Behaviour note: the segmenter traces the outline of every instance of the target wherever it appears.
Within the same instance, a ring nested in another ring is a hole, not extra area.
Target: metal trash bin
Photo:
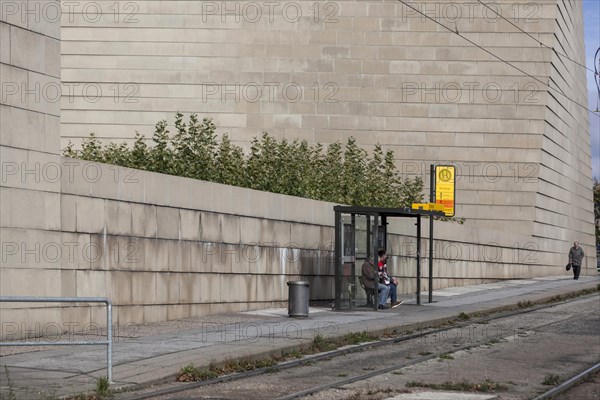
[[[289,281],[287,284],[289,288],[288,305],[288,313],[289,317],[308,317],[309,311],[309,289],[310,285],[308,281]]]

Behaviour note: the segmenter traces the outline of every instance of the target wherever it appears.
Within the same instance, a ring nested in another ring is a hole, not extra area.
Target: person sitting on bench
[[[362,275],[365,287],[365,288],[374,290],[377,289],[379,294],[378,295],[378,309],[385,309],[387,308],[385,304],[389,295],[390,287],[380,282],[377,275],[375,271],[374,265],[372,261],[366,258],[362,266]],[[377,292],[374,293],[377,295]]]
[[[396,308],[404,302],[397,300],[397,286],[398,282],[397,278],[393,277],[389,277],[387,270],[386,259],[387,261],[387,253],[385,249],[380,249],[378,252],[379,261],[378,264],[378,271],[380,282],[388,286],[389,288],[389,295],[391,302],[391,308]]]

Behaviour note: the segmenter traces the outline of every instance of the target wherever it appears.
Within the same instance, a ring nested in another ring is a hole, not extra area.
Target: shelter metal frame
[[[356,234],[355,219],[357,215],[365,216],[367,220],[367,247],[366,258],[374,260],[378,248],[387,248],[387,218],[416,218],[416,234],[416,302],[420,305],[421,273],[421,217],[425,216],[434,217],[443,217],[444,213],[440,211],[434,211],[406,208],[387,208],[334,205],[335,219],[335,309],[340,310],[344,308],[342,304],[342,295],[346,289],[343,281],[344,263],[351,259],[352,263],[350,268],[349,275],[355,278],[355,260],[354,253]],[[343,248],[343,237],[350,235],[349,240],[352,244],[352,256],[348,258]],[[350,293],[349,304],[349,309],[354,309],[355,283],[349,283],[348,293]],[[347,232],[343,233],[344,226],[343,215],[351,215],[351,227]],[[433,235],[433,229],[430,223],[430,245],[432,245]],[[431,303],[431,275],[430,271],[429,299]],[[373,309],[377,310],[378,302],[374,301]],[[432,256],[430,252],[430,267],[432,264]],[[375,274],[377,267],[374,262]]]

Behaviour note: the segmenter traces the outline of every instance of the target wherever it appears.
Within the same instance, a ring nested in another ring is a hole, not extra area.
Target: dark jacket
[[[569,254],[569,262],[573,264],[571,265],[581,266],[584,255],[584,253],[581,247],[575,248],[574,246],[570,249]]]
[[[371,289],[375,289],[377,285],[376,284],[376,279],[377,275],[375,271],[373,261],[366,259],[362,265],[362,273],[363,283],[365,286],[365,288]]]

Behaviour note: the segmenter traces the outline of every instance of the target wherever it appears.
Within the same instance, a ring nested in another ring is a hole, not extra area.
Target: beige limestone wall
[[[329,225],[331,205],[230,187],[61,158],[59,152],[60,100],[52,90],[60,87],[60,20],[51,22],[47,14],[58,2],[2,2],[0,28],[0,75],[2,87],[0,156],[2,168],[0,191],[0,296],[107,297],[114,302],[114,322],[119,324],[152,322],[215,313],[284,305],[287,299],[287,280],[310,279],[315,298],[332,298],[330,256],[332,229]],[[103,309],[96,307],[45,304],[1,303],[0,308],[1,337],[9,339],[90,328],[104,323]]]
[[[287,299],[287,281],[301,279],[310,281],[311,300],[333,299],[333,204],[77,160],[59,157],[60,195],[48,201],[32,204],[17,196],[19,189],[8,181],[2,191],[15,200],[3,215],[2,295],[30,296],[107,297],[114,303],[114,323],[122,327],[130,323],[146,323],[218,313],[244,311],[268,307],[285,307]],[[518,249],[500,246],[502,232],[477,229],[479,244],[440,240],[435,243],[434,288],[492,281],[534,275],[532,268],[540,262],[535,248]],[[103,311],[100,307],[57,307],[40,305],[26,306],[2,308],[3,336],[10,338],[60,327],[68,329],[104,326]],[[414,219],[390,222],[390,271],[401,278],[400,293],[409,294],[416,290],[416,251]],[[33,229],[31,224],[47,211],[55,218],[47,230]],[[436,231],[441,238],[456,233],[456,224],[436,222]],[[39,175],[38,187],[52,176],[48,173]],[[27,195],[33,198],[43,195],[34,188]],[[427,267],[423,263],[423,277],[427,278]],[[526,240],[513,233],[512,240]],[[466,223],[461,232],[474,228]],[[422,254],[427,254],[427,245],[424,241]],[[51,163],[40,169],[50,171]],[[428,289],[425,278],[421,289]]]
[[[60,21],[50,22],[21,13],[19,8],[31,5],[33,1],[14,2],[2,1],[0,5],[0,228],[1,258],[5,259],[13,248],[7,244],[21,239],[28,243],[27,251],[34,255],[40,253],[42,244],[51,243],[60,238],[60,178],[56,178],[56,166],[60,165],[59,149],[60,145]],[[35,287],[34,294],[42,296],[59,295],[63,291],[62,272],[60,266],[46,264],[34,257],[21,265],[2,263],[0,267],[0,295],[11,295],[14,291]],[[62,309],[37,307],[26,311],[21,310],[14,312],[15,307],[23,307],[13,304],[2,304],[0,310],[0,322],[4,328],[5,323],[15,321],[15,315],[25,315],[26,320],[37,321],[41,324],[55,322],[61,318]],[[50,179],[41,179],[41,174],[47,174]]]
[[[63,83],[82,89],[86,85],[101,95],[92,99],[76,91],[63,99],[62,143],[78,142],[92,131],[105,140],[131,140],[136,130],[151,135],[153,124],[162,119],[172,121],[176,111],[214,118],[220,133],[226,132],[242,146],[265,130],[277,137],[324,143],[344,141],[352,135],[368,149],[377,142],[394,151],[397,164],[404,177],[426,176],[430,163],[452,163],[458,167],[457,216],[467,218],[472,227],[459,227],[461,242],[478,243],[479,230],[499,231],[498,245],[516,250],[532,245],[544,255],[536,273],[559,272],[573,238],[579,238],[590,257],[586,265],[593,266],[589,132],[584,111],[570,100],[585,104],[585,72],[549,49],[554,46],[583,63],[581,2],[506,0],[493,2],[490,9],[470,1],[443,2],[431,0],[414,2],[345,0],[322,2],[303,0],[272,3],[243,1],[210,2],[180,1],[167,2],[141,1],[117,15],[109,9],[93,17],[81,9],[63,21],[62,64]],[[522,234],[523,240],[514,241],[512,233]],[[564,90],[568,97],[556,95],[556,89]]]
[[[592,183],[591,153],[585,81],[579,77],[585,63],[584,54],[582,2],[558,2],[555,23],[556,37],[553,44],[557,49],[557,53],[552,54],[548,75],[550,84],[540,153],[538,185],[535,203],[535,212],[533,236],[543,238],[540,242],[543,251],[553,254],[566,265],[566,254],[574,241],[580,241],[587,256],[581,273],[596,274],[594,221]]]
[[[148,133],[159,118],[171,119],[177,110],[210,116],[240,144],[266,129],[276,136],[327,143],[353,136],[368,147],[378,142],[395,151],[399,168],[404,176],[424,175],[430,162],[452,162],[459,168],[457,216],[468,218],[464,225],[436,223],[435,287],[512,278],[562,274],[566,251],[575,236],[585,245],[587,266],[595,264],[591,248],[589,134],[582,111],[544,86],[545,81],[577,96],[585,78],[536,42],[526,43],[522,32],[475,7],[473,17],[454,18],[436,1],[416,3],[428,14],[455,25],[458,31],[534,76],[526,76],[393,1],[284,2],[273,20],[242,2],[240,12],[220,14],[221,2],[147,1],[125,3],[95,2],[101,9],[79,2],[81,9],[61,7],[62,32],[50,13],[36,19],[36,3],[49,13],[54,2],[25,2],[34,13],[4,9],[0,19],[1,135],[2,181],[0,185],[0,223],[3,254],[0,270],[1,295],[106,295],[115,301],[115,322],[146,322],[285,304],[287,279],[310,279],[313,298],[332,298],[329,244],[332,239],[332,204],[328,204],[61,158],[58,145],[95,131],[101,138],[130,139],[136,129]],[[560,2],[512,2],[497,2],[516,24],[549,44],[556,39],[575,59],[582,59],[580,3],[568,9]],[[38,307],[0,309],[2,322],[24,321],[28,324],[103,322],[100,308]],[[393,272],[402,277],[402,293],[415,292],[414,229],[399,223],[389,241]],[[64,94],[59,105],[52,90],[59,84]],[[303,17],[296,21],[294,4],[300,5]],[[460,12],[470,12],[463,2]]]
[[[108,297],[114,304],[114,324],[146,323],[226,312],[233,312],[287,305],[287,281],[308,280],[311,285],[311,299],[329,299],[333,297],[333,268],[331,250],[333,246],[333,204],[291,197],[77,160],[59,157],[59,195],[45,202],[39,184],[26,195],[40,201],[34,204],[25,200],[11,180],[2,191],[12,203],[3,202],[2,227],[2,296]],[[48,305],[20,305],[2,308],[3,334],[13,338],[26,332],[22,327],[48,326],[83,327],[86,323],[104,325],[102,310],[98,307],[58,308]],[[28,222],[40,219],[47,210],[53,217],[47,231],[36,229]],[[38,319],[36,310],[46,315]],[[39,175],[42,182],[49,176]]]

